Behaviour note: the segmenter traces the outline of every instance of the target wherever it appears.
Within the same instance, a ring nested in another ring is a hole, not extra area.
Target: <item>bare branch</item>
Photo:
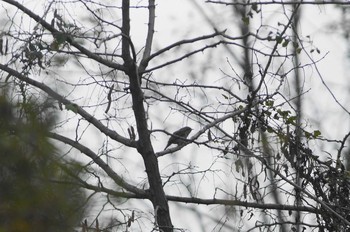
[[[250,208],[265,209],[288,210],[286,211],[293,210],[300,210],[306,212],[317,213],[320,211],[312,207],[302,206],[287,205],[275,204],[262,203],[264,204],[259,203],[242,201],[237,200],[217,199],[216,198],[212,199],[208,199],[192,197],[183,197],[171,196],[167,195],[167,199],[171,201],[186,203],[200,204],[209,205],[218,205],[235,206],[248,207]]]
[[[224,34],[226,30],[224,30],[224,31],[212,33],[212,34],[202,36],[191,39],[182,40],[172,44],[154,53],[148,57],[147,58],[144,62],[148,62],[147,63],[152,59],[159,55],[172,49],[176,47],[181,46],[185,44],[189,44],[204,40],[205,40],[216,37],[216,36]]]
[[[249,108],[246,107],[244,108],[243,108],[227,114],[220,118],[216,119],[210,123],[209,123],[200,130],[194,135],[190,138],[186,139],[189,141],[193,141],[199,137],[200,135],[204,133],[209,129],[216,126],[222,122],[228,119],[240,114],[244,112]],[[164,151],[156,153],[157,158],[158,157],[177,151],[181,149],[185,146],[189,144],[187,143],[173,148],[168,149]]]
[[[8,73],[18,79],[38,88],[42,90],[50,96],[65,105],[69,105],[74,106],[76,112],[80,115],[87,121],[91,123],[103,133],[113,139],[127,146],[136,147],[136,143],[120,135],[114,131],[110,129],[104,125],[97,119],[79,106],[68,100],[64,97],[53,90],[48,86],[33,79],[29,78],[13,69],[10,68],[6,65],[0,64],[0,69]]]
[[[130,8],[130,4],[129,0],[123,0],[122,3],[122,35],[123,33],[122,40],[122,57],[125,63],[129,63],[131,61],[130,50]]]
[[[162,64],[148,69],[143,72],[146,73],[162,68],[178,62],[193,55],[197,53],[202,52],[207,49],[216,47],[217,46],[223,43],[223,41],[219,41],[219,42],[214,43],[210,45],[207,45],[201,48],[188,53],[178,58],[167,62]]]
[[[266,1],[246,2],[237,2],[239,1],[233,2],[220,1],[210,0],[205,1],[209,3],[228,5],[248,6],[257,5],[299,5],[297,4],[306,5],[350,5],[350,3],[347,1]]]
[[[87,56],[87,57],[92,59],[111,68],[123,71],[125,71],[125,67],[124,66],[111,61],[105,59],[100,56],[99,56],[82,46],[77,42],[69,35],[64,34],[66,37],[66,41],[71,45]],[[54,35],[59,35],[63,34],[63,33],[55,29],[51,24],[47,22],[30,10],[18,2],[11,0],[3,0],[3,1],[16,7],[25,13],[30,17],[33,19]]]
[[[55,133],[49,133],[49,137],[69,145],[75,148],[92,159],[96,164],[106,172],[106,174],[114,180],[116,184],[125,189],[135,194],[147,195],[146,194],[144,190],[137,188],[133,185],[129,184],[120,176],[106,163],[96,154],[87,147],[83,145],[76,141],[72,140],[68,138]]]
[[[148,30],[146,40],[145,49],[144,47],[144,52],[139,70],[140,73],[143,73],[146,68],[148,64],[150,55],[151,53],[153,37],[154,33],[155,21],[155,0],[149,0],[148,11],[149,11],[148,26]]]
[[[278,41],[277,40],[272,50],[271,49],[271,53],[262,73],[261,74],[261,79],[258,85],[252,94],[254,99],[256,93],[257,94],[265,80],[267,73],[270,67],[273,60],[273,56],[277,49],[279,45]],[[294,18],[298,11],[298,9],[300,5],[297,5],[291,15],[288,22],[284,27],[284,28],[280,34],[283,35],[284,35],[289,27],[292,23]]]

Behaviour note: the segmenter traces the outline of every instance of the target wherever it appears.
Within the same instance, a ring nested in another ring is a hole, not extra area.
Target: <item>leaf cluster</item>
[[[80,221],[83,212],[84,194],[78,186],[72,184],[73,180],[60,170],[59,165],[60,162],[55,155],[56,149],[47,138],[47,134],[53,121],[52,117],[39,110],[37,103],[31,102],[13,104],[9,99],[6,93],[1,93],[0,98],[0,193],[0,231],[23,231],[70,231]]]

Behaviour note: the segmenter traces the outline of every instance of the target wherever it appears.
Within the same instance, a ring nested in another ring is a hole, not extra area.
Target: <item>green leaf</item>
[[[253,3],[252,6],[252,10],[253,10],[258,13],[258,7],[257,3]]]
[[[283,47],[287,47],[290,41],[286,39],[282,44]]]
[[[56,35],[55,38],[56,42],[60,45],[64,43],[66,41],[67,37],[68,36],[62,33],[60,33]]]
[[[232,121],[234,122],[238,122],[238,118],[234,116],[232,116]]]
[[[57,51],[59,48],[59,44],[55,39],[50,45],[50,49],[51,49],[55,51]]]
[[[265,103],[266,106],[272,107],[274,105],[274,101],[272,100],[267,100]]]
[[[29,45],[29,49],[32,51],[36,51],[36,49],[34,45],[30,43]]]
[[[281,156],[279,152],[278,152],[276,156],[276,159],[279,160],[281,159]],[[277,168],[277,170],[278,170],[278,169]]]
[[[321,134],[321,132],[319,130],[315,130],[313,133],[313,137],[316,138],[320,136]]]
[[[250,10],[247,14],[247,16],[250,16],[248,17],[253,18],[253,14]]]
[[[286,124],[292,124],[296,121],[297,117],[298,116],[293,116],[289,117],[286,121]]]
[[[272,129],[269,125],[267,128],[268,133],[274,133],[273,127]]]
[[[77,113],[78,111],[78,105],[73,103],[74,104],[69,104],[65,105],[65,108],[70,111],[74,111],[72,112]]]
[[[249,17],[242,17],[242,21],[243,21],[245,25],[249,25],[250,20]]]
[[[281,42],[282,44],[283,38],[279,36],[277,37],[276,38],[276,42],[280,44]]]
[[[235,161],[235,164],[236,172],[240,173],[239,172],[242,167],[243,170],[243,161],[242,163],[241,159],[239,159]]]
[[[287,110],[285,111],[278,109],[277,112],[285,119],[288,117],[291,112],[292,111]]]
[[[305,133],[305,137],[308,139],[310,139],[311,135],[311,133],[306,131],[303,133]]]
[[[229,150],[229,146],[226,146],[225,150],[223,151],[223,155],[226,155],[227,154]]]

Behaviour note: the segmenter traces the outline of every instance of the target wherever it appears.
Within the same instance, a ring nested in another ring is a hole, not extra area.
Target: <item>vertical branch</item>
[[[157,226],[159,227],[160,231],[169,232],[173,231],[173,228],[170,216],[169,208],[166,196],[163,187],[158,165],[158,161],[153,148],[150,137],[150,131],[148,130],[147,119],[147,113],[144,106],[144,96],[140,85],[138,67],[137,69],[136,60],[131,58],[129,49],[132,45],[130,37],[130,4],[129,0],[123,0],[122,4],[123,20],[122,24],[123,26],[122,31],[123,35],[122,46],[122,56],[125,63],[124,64],[130,83],[130,90],[132,98],[132,107],[137,127],[137,131],[140,139],[137,142],[137,149],[143,159],[145,167],[150,188],[149,187],[150,199],[153,206]],[[147,38],[147,42],[148,46],[151,46],[151,38]],[[154,7],[154,0],[149,2],[153,2]],[[150,20],[154,22],[154,19]],[[150,53],[150,47],[148,49]]]
[[[244,49],[244,58],[243,56],[244,61],[240,64],[244,67],[241,68],[244,70],[244,80],[246,85],[247,85],[249,92],[250,96],[253,92],[253,88],[254,89],[252,78],[253,78],[253,73],[251,63],[250,48],[249,43],[247,35],[246,37],[243,37],[242,41]],[[246,17],[247,11],[247,7],[243,6],[234,6],[234,11],[238,12],[241,18]],[[239,26],[241,31],[241,35],[245,35],[249,33],[250,29],[249,24],[246,24],[242,21],[240,26]]]
[[[244,77],[243,77],[245,85],[248,87],[248,94],[249,98],[247,98],[249,105],[248,107],[249,109],[254,100],[251,96],[252,96],[253,88],[252,75],[253,77],[252,70],[250,59],[250,51],[248,41],[248,37],[244,37],[242,40],[244,53],[243,60],[243,62],[240,62],[240,65],[244,71]],[[248,129],[250,125],[249,119],[249,115],[251,112],[251,110],[247,110],[244,114],[242,127],[239,128],[239,134],[240,142],[241,142],[243,146],[248,147],[248,133],[249,135]],[[233,11],[239,15],[239,17],[245,17],[246,11],[246,7],[244,6],[233,6]],[[245,25],[242,21],[239,26],[240,32],[241,30],[241,35],[245,35],[250,30],[249,25]]]
[[[127,66],[130,61],[131,61],[130,50],[130,1],[128,0],[123,0],[122,3],[122,48],[122,57]]]
[[[151,52],[153,39],[155,23],[155,0],[149,0],[148,10],[149,10],[148,26],[148,30],[147,34],[145,47],[142,59],[139,70],[140,74],[141,73],[144,71],[148,64],[148,57],[150,56]]]
[[[296,109],[296,114],[297,118],[296,123],[296,147],[298,148],[301,141],[301,128],[302,108],[301,95],[302,93],[300,75],[298,67],[299,63],[299,56],[295,46],[294,48],[294,67],[295,83],[295,87],[296,97],[294,102]],[[293,19],[292,27],[294,31],[295,36],[294,37],[295,42],[297,43],[298,34],[298,26],[300,18],[300,11],[298,5],[293,5],[293,12],[295,12],[294,21]],[[301,207],[301,194],[300,190],[296,189],[296,205]],[[300,221],[301,216],[299,211],[297,211],[296,219],[297,227],[297,231],[299,232],[301,228]],[[300,167],[300,158],[299,149],[296,149],[296,167]],[[301,183],[299,170],[296,170],[296,178],[295,182],[299,187]]]
[[[266,160],[268,168],[267,169],[267,173],[271,182],[271,191],[273,199],[276,203],[278,205],[282,205],[279,192],[277,191],[278,187],[275,181],[274,182],[275,178],[274,175],[276,174],[272,171],[270,167],[273,167],[273,164],[275,157],[272,151],[269,146],[268,137],[266,133],[260,129],[259,133],[261,134],[262,140],[262,146],[264,154],[267,154],[267,158]],[[282,211],[277,209],[278,219],[280,225],[280,231],[284,232],[285,231],[289,231],[286,229],[285,220],[284,222]]]
[[[257,94],[260,88],[260,84],[256,89],[253,81],[253,70],[251,58],[251,52],[248,37],[243,37],[242,41],[244,49],[243,63],[241,63],[242,68],[244,71],[244,81],[248,88],[248,95],[247,100],[249,101],[248,104],[252,105],[256,100]],[[248,116],[252,113],[251,109],[245,112],[245,119],[244,126],[239,129],[239,134],[241,143],[246,147],[248,147],[248,137],[250,122]],[[262,140],[262,148],[264,153],[268,155],[267,164],[270,168],[273,165],[273,158],[274,156],[271,151],[266,133],[261,130],[261,125],[259,130]],[[274,173],[267,167],[267,173],[271,182],[271,189],[272,195],[276,203],[280,205],[280,200],[276,184],[273,180]],[[234,6],[234,11],[238,13],[241,18],[246,17],[247,11],[247,7],[243,6]],[[242,36],[248,34],[250,30],[249,23],[248,25],[242,22],[241,23],[240,28]],[[284,220],[283,219],[281,210],[277,210],[279,223],[281,224],[280,231],[284,232],[286,230],[283,224]],[[254,108],[256,115],[259,115],[259,107],[257,104]],[[247,167],[249,166],[248,159],[245,160]],[[268,220],[266,216],[264,220]]]

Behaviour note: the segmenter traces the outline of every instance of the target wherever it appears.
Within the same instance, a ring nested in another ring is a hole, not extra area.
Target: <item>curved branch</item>
[[[217,119],[209,123],[200,130],[194,135],[190,138],[189,137],[188,141],[193,141],[199,137],[199,136],[212,127],[217,126],[217,124],[222,122],[228,119],[240,114],[244,112],[248,109],[248,107],[244,107],[244,108],[237,110],[236,110]],[[161,152],[156,153],[156,156],[159,157],[165,155],[169,153],[172,153],[181,149],[189,143],[185,143],[185,144],[177,146],[178,147],[171,148]]]
[[[47,94],[58,101],[66,105],[73,105],[77,113],[82,116],[85,120],[89,122],[97,128],[103,133],[113,139],[127,146],[132,147],[136,147],[136,142],[126,138],[111,130],[100,122],[100,121],[79,106],[68,100],[53,90],[48,86],[35,80],[31,79],[11,68],[6,65],[0,64],[0,69],[19,79],[20,80],[25,82],[42,90]]]
[[[224,43],[224,41],[221,41],[214,43],[210,45],[207,45],[201,48],[188,53],[178,58],[167,62],[149,69],[148,69],[143,72],[146,73],[162,68],[174,63],[178,62],[193,55],[197,53],[202,52],[207,49],[209,48],[213,48],[223,43]],[[153,56],[152,54],[151,57]]]
[[[92,59],[111,68],[123,71],[127,71],[124,65],[121,65],[111,61],[105,59],[100,56],[99,56],[82,46],[77,42],[75,42],[73,38],[70,36],[66,34],[64,34],[66,37],[66,41],[71,45],[87,56],[87,57]],[[49,31],[54,35],[61,35],[63,33],[53,27],[53,26],[38,15],[37,15],[33,12],[19,3],[15,1],[11,0],[2,0],[5,2],[16,7],[22,11],[26,14],[31,18],[37,22],[42,26]]]
[[[194,43],[199,41],[204,40],[215,37],[216,36],[224,34],[226,30],[224,30],[224,31],[212,33],[212,34],[202,36],[191,39],[182,40],[174,43],[156,52],[151,55],[145,60],[142,62],[146,62],[148,63],[149,61],[157,56],[161,55],[161,54],[170,50],[174,48],[185,44]]]
[[[147,194],[143,194],[139,193],[135,194],[136,193],[122,192],[117,191],[101,186],[95,186],[87,183],[87,182],[80,180],[79,183],[80,186],[86,189],[92,190],[96,192],[101,192],[106,193],[115,197],[129,199],[149,199],[149,195]]]
[[[116,184],[125,189],[135,194],[137,194],[146,195],[146,191],[145,191],[127,183],[124,179],[115,172],[113,170],[110,166],[106,163],[95,153],[87,147],[83,145],[78,142],[58,134],[54,133],[50,132],[52,133],[49,133],[49,137],[61,142],[69,145],[73,147],[89,157],[102,169],[106,172],[107,175],[113,179]]]

